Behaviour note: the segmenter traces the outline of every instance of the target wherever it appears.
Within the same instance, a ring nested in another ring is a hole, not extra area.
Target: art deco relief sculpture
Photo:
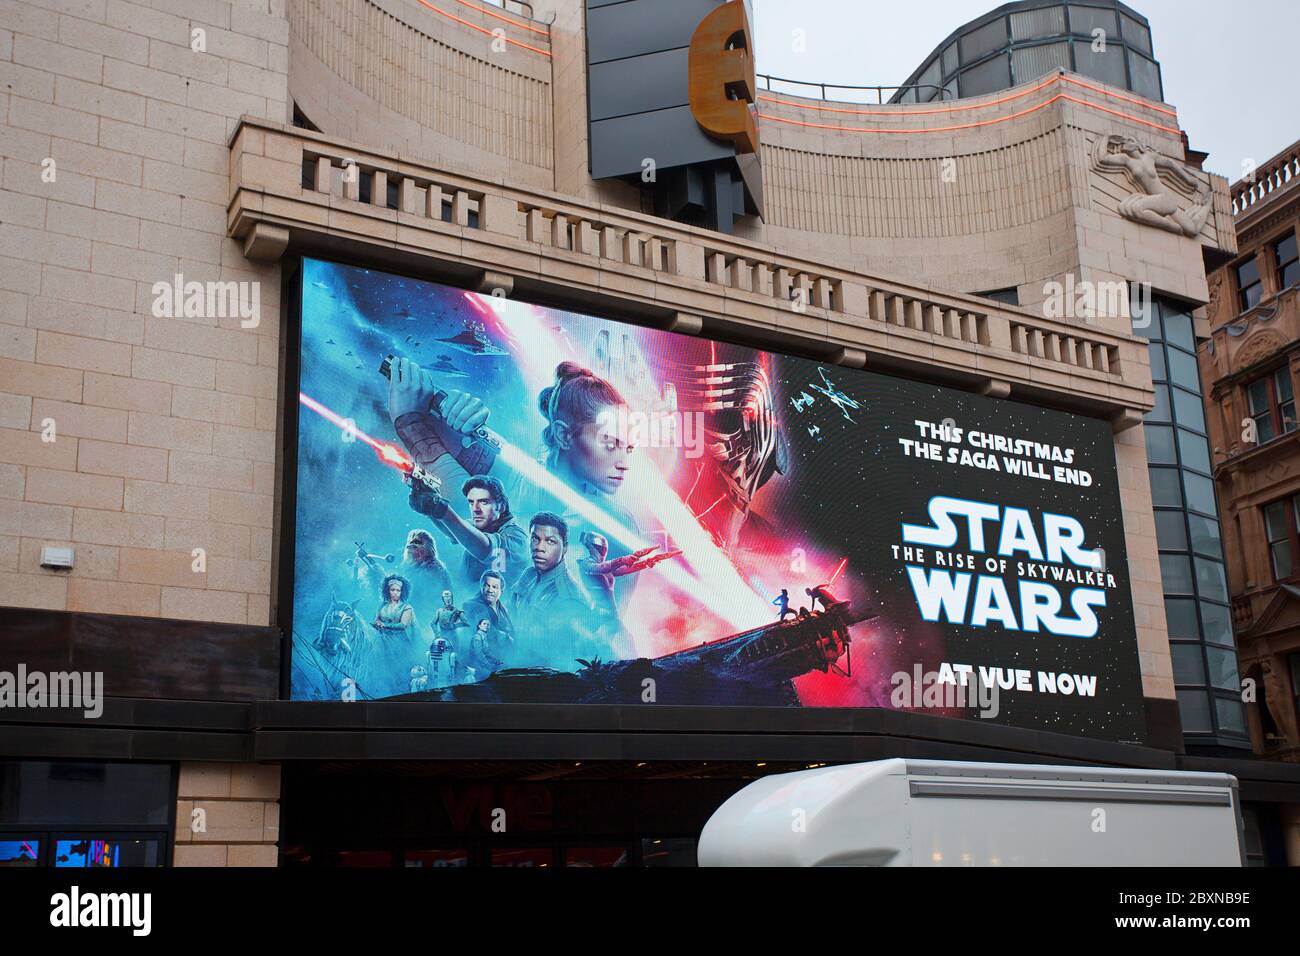
[[[1141,192],[1127,198],[1120,204],[1119,211],[1125,218],[1191,238],[1198,237],[1212,210],[1213,197],[1210,188],[1179,163],[1138,142],[1134,137],[1127,135],[1111,135],[1104,138],[1099,137],[1094,147],[1094,166],[1098,171],[1122,171]],[[1179,198],[1191,199],[1193,205],[1183,209]]]

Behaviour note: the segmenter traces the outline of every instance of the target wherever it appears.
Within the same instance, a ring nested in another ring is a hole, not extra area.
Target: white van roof
[[[1236,807],[1236,781],[1231,775],[1145,769],[941,761],[894,758],[874,762],[826,767],[764,777],[746,786],[722,805],[709,820],[701,835],[698,852],[700,865],[812,866],[817,865],[883,865],[907,852],[910,802],[919,797],[1002,798],[1031,801],[1102,800],[1108,803],[1194,804]]]

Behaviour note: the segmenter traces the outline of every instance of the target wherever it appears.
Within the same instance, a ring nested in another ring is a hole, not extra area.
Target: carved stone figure
[[[1097,140],[1094,149],[1094,166],[1100,171],[1122,171],[1141,192],[1122,201],[1118,212],[1127,219],[1191,238],[1198,237],[1212,210],[1213,198],[1210,188],[1194,176],[1184,165],[1140,144],[1134,137],[1127,135],[1111,135]],[[1185,210],[1181,207],[1180,197],[1191,199],[1193,204]]]
[[[1261,361],[1270,355],[1283,349],[1285,344],[1282,338],[1271,332],[1257,332],[1244,342],[1237,350],[1233,358],[1233,367],[1238,370],[1247,368]]]

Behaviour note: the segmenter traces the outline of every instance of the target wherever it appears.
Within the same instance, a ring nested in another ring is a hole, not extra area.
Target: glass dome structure
[[[1022,0],[1001,7],[960,27],[935,49],[889,101],[895,104],[959,99],[987,94],[1019,85],[1062,68],[1159,102],[1163,99],[1160,66],[1153,56],[1151,31],[1147,19],[1117,0],[1089,0],[1080,3],[1057,0]]]

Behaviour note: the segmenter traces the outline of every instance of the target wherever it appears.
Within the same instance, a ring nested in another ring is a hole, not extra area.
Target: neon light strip
[[[436,6],[428,0],[417,0],[425,7],[471,29],[489,36],[497,36],[493,31],[468,21]],[[501,37],[506,43],[549,57],[551,56],[551,52],[507,37]]]
[[[881,110],[862,110],[802,103],[770,96],[759,96],[760,100],[795,108],[853,115],[874,116],[910,116],[960,112],[989,107],[1019,99],[1039,91],[1057,81],[1067,82],[1107,96],[1127,102],[1173,117],[1177,115],[1174,110],[1090,84],[1069,75],[1057,74],[1033,87],[993,100],[962,105],[957,105],[918,110],[911,109]]]
[[[458,3],[476,10],[483,14],[532,32],[549,38],[549,32],[515,20],[501,14],[496,13],[491,10],[465,0],[457,0]]]
[[[1065,93],[1058,93],[1045,101],[1023,110],[997,118],[947,126],[921,129],[881,128],[856,127],[816,123],[756,113],[760,119],[804,127],[850,132],[892,134],[918,134],[948,132],[994,125],[1034,113],[1059,100],[1066,100],[1110,114],[1141,125],[1177,135],[1181,135],[1180,129],[1159,124],[1071,96]]]

